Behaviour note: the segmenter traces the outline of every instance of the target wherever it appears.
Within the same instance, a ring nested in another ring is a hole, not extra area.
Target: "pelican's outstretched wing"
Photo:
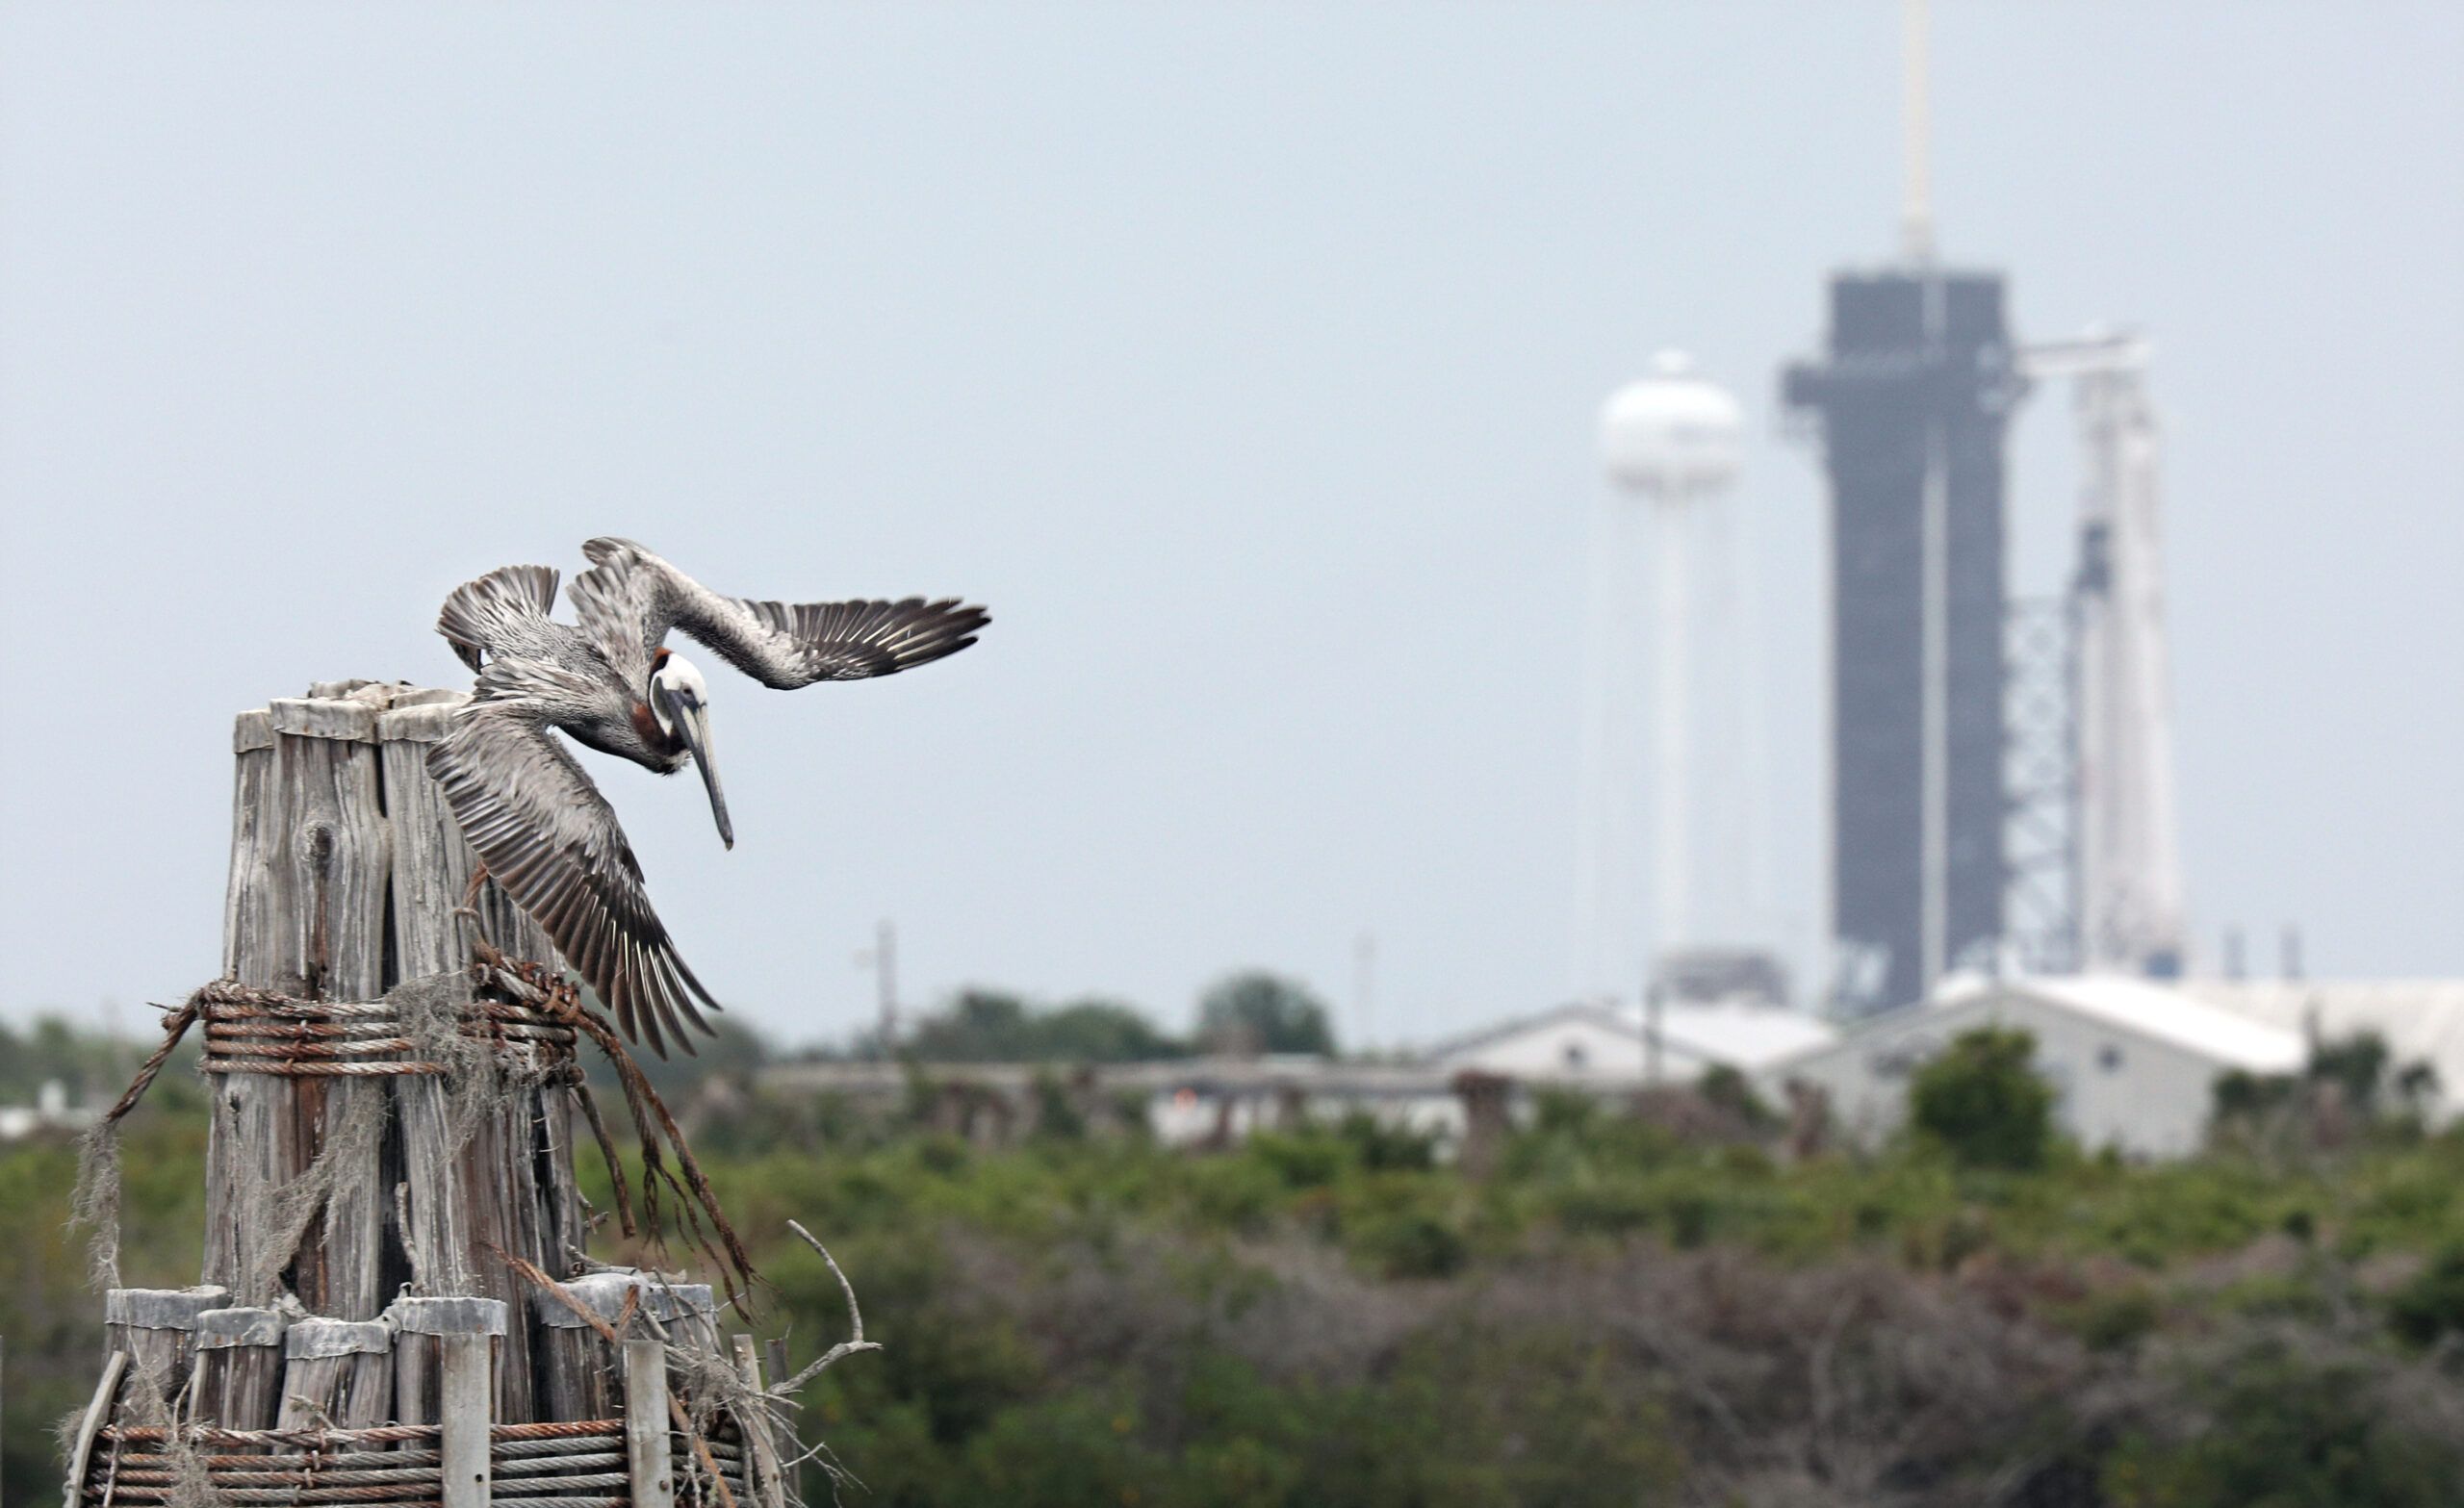
[[[651,657],[672,628],[682,630],[764,685],[786,690],[827,679],[856,679],[887,675],[953,653],[975,642],[974,634],[989,621],[987,610],[953,599],[793,603],[726,598],[704,587],[667,562],[629,540],[598,538],[583,547],[595,567],[576,579],[570,590],[585,628],[628,676],[646,682]]]
[[[509,641],[518,645],[535,638],[552,608],[560,575],[553,569],[536,566],[504,566],[460,586],[450,593],[439,614],[438,631],[449,640],[455,652],[475,672],[481,670],[483,653],[501,653]]]
[[[464,833],[495,881],[542,927],[569,963],[614,1013],[626,1034],[666,1057],[662,1029],[692,1053],[682,1023],[709,1032],[694,1002],[721,1009],[677,955],[669,935],[648,902],[640,869],[609,805],[569,753],[552,737],[535,704],[521,701],[482,701],[459,713],[426,760]]]

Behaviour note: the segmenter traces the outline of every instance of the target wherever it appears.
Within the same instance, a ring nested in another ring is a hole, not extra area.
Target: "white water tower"
[[[1653,374],[1616,390],[1602,410],[1600,443],[1608,484],[1594,510],[1585,653],[1585,744],[1577,983],[1586,999],[1636,1000],[1652,955],[1664,958],[1695,939],[1692,826],[1696,804],[1693,684],[1699,668],[1690,630],[1699,610],[1695,576],[1704,565],[1694,541],[1704,515],[1725,494],[1738,471],[1742,415],[1730,393],[1696,374],[1687,356],[1670,350],[1655,357]],[[1643,823],[1646,789],[1654,795],[1652,822]]]

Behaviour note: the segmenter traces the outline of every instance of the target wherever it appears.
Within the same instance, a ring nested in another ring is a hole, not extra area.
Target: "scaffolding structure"
[[[2006,962],[2029,974],[2067,974],[2078,969],[2077,742],[2073,712],[2075,600],[2066,593],[2052,597],[2015,600],[2010,604],[2006,641],[2006,785],[2009,806],[2004,838]]]
[[[2070,800],[2065,847],[2033,852],[2034,871],[2014,857],[2008,894],[2031,908],[2031,922],[2013,931],[2021,951],[2044,946],[2057,912],[2040,904],[2058,851],[2068,859],[2067,946],[2045,954],[2076,971],[2171,977],[2183,968],[2186,926],[2174,801],[2169,677],[2161,562],[2159,430],[2146,388],[2151,345],[2136,334],[2096,331],[2075,340],[2029,346],[2020,353],[2019,369],[2029,380],[2069,380],[2081,456],[2077,558],[2062,607],[2070,757],[2066,778],[2056,773],[2045,748],[2046,719],[2035,703],[2013,696],[2010,760],[2041,776],[2028,793],[2014,792],[2010,835],[2039,842],[2053,789],[2066,782]],[[2035,674],[2054,655],[2032,648],[2032,663],[2014,655],[2014,675]],[[2046,629],[2023,630],[2015,618],[2014,646]]]

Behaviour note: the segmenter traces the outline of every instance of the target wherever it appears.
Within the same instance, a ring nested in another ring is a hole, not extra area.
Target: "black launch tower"
[[[1817,430],[1832,490],[1832,892],[1835,1008],[1857,1015],[1919,1000],[1941,973],[1991,950],[2004,931],[2005,419],[2018,394],[1999,274],[1951,271],[1917,262],[1879,271],[1841,272],[1831,280],[1827,354],[1784,372],[1784,400]]]

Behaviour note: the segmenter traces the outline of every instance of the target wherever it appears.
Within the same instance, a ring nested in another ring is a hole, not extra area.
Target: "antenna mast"
[[[1903,89],[1902,107],[1904,185],[1901,223],[1902,255],[1912,263],[1930,262],[1936,254],[1930,182],[1929,0],[1903,0]]]
[[[857,967],[869,969],[874,973],[877,992],[879,1039],[885,1054],[895,1054],[900,1028],[897,973],[897,944],[895,924],[886,918],[877,924],[875,947],[856,952],[854,958]]]

